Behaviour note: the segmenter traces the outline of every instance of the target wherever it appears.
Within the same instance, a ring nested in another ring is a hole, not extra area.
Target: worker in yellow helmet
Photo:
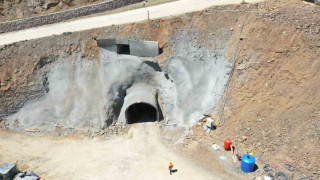
[[[169,170],[171,176],[172,174],[173,165],[171,161],[169,163]]]

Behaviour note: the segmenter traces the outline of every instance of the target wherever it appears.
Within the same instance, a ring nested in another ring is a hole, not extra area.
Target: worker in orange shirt
[[[173,165],[171,161],[169,163],[169,170],[171,176],[172,174]]]

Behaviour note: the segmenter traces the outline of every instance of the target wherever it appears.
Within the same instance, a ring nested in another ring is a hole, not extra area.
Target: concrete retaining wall
[[[145,0],[114,0],[110,1],[97,4],[87,6],[73,9],[46,15],[12,21],[0,23],[0,33],[4,33],[14,31],[30,28],[49,24],[57,23],[66,20],[74,18],[88,15],[98,13],[115,9],[128,5],[144,1]]]

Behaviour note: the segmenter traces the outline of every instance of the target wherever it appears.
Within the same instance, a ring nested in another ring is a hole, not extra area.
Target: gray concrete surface
[[[102,48],[103,48],[116,45],[117,43],[116,39],[98,39],[97,41],[97,45]]]
[[[62,59],[50,65],[50,71],[47,73],[48,77],[48,93],[42,98],[38,99],[26,104],[19,112],[8,117],[8,122],[11,129],[19,129],[36,128],[48,130],[53,130],[56,126],[86,128],[102,128],[117,120],[120,113],[126,90],[135,83],[144,83],[158,88],[162,81],[168,81],[165,77],[163,72],[157,72],[150,66],[141,59],[135,56],[121,55],[101,49],[101,63],[97,61],[86,61],[82,59],[80,54],[73,59],[71,65],[68,59]]]
[[[116,39],[100,39],[98,40],[97,41],[97,45],[101,48],[114,52],[117,52],[118,51],[117,44],[116,46],[117,42]]]
[[[84,61],[79,54],[75,57],[72,63],[67,60],[60,60],[49,65],[48,80],[48,93],[42,98],[26,104],[19,112],[8,117],[7,123],[11,129],[19,129],[36,128],[48,130],[54,130],[56,126],[76,128],[102,128],[116,121],[125,122],[124,111],[120,109],[127,104],[129,97],[125,98],[127,92],[130,92],[129,88],[137,84],[145,84],[152,87],[157,91],[162,100],[163,114],[165,119],[180,126],[185,126],[192,125],[204,116],[204,114],[210,113],[218,102],[225,88],[227,81],[228,73],[232,68],[225,62],[224,57],[217,52],[203,52],[198,49],[190,48],[188,44],[183,43],[179,43],[175,48],[180,49],[178,54],[168,58],[167,62],[159,66],[160,70],[154,67],[155,59],[151,58],[145,58],[127,55],[118,55],[105,49],[101,49],[101,63],[97,61]],[[151,100],[153,105],[155,99],[152,94]],[[190,51],[183,51],[188,47]],[[164,75],[168,73],[169,79]],[[192,52],[193,56],[187,55]]]
[[[124,103],[121,109],[120,116],[119,114],[118,122],[122,123],[126,123],[128,122],[127,111],[129,107],[137,103],[145,103],[151,106],[157,111],[157,115],[156,119],[158,122],[159,118],[159,111],[157,102],[156,97],[156,88],[147,84],[142,83],[138,84],[134,84],[126,91],[126,95],[124,99]]]
[[[129,40],[130,52],[131,56],[132,55],[143,57],[155,57],[159,55],[159,44],[158,42],[150,41],[137,41]]]

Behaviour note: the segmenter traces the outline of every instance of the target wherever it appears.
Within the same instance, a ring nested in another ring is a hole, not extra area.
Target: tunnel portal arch
[[[144,83],[140,84],[136,84],[132,85],[129,89],[127,89],[125,98],[124,99],[124,103],[121,109],[121,110],[120,114],[118,118],[118,122],[127,124],[131,124],[141,122],[155,122],[160,120],[160,115],[159,108],[157,100],[157,96],[156,89],[148,84],[142,84]]]

